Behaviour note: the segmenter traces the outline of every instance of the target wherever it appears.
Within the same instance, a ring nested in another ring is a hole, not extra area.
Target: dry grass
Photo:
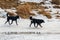
[[[52,0],[52,3],[55,4],[60,5],[60,0]]]
[[[16,13],[10,9],[5,9],[5,13],[6,11],[9,15],[10,16],[16,16],[18,14]]]
[[[3,8],[7,8],[7,9],[12,7],[16,7],[17,5],[17,0],[0,0],[0,7]]]
[[[58,5],[56,5],[52,7],[56,8],[60,8],[60,6]]]
[[[16,14],[14,13],[8,12],[9,16],[16,16]]]
[[[60,19],[60,15],[58,11],[57,13],[54,14],[58,14],[56,16],[56,19]]]
[[[45,11],[43,10],[45,9],[41,9],[38,13],[39,14],[41,14],[45,16],[49,19],[52,18],[50,13]]]
[[[29,18],[31,14],[32,15],[35,15],[31,13],[30,14],[31,8],[29,4],[24,4],[26,5],[19,5],[17,8],[17,14],[23,18]]]
[[[60,19],[60,15],[56,15],[56,19]]]

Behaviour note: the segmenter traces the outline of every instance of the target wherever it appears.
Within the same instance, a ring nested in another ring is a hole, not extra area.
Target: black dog
[[[6,20],[5,24],[8,22],[10,26],[13,22],[14,20],[18,26],[17,22],[17,18],[18,20],[19,16],[8,16],[10,14],[7,14],[7,21]],[[12,20],[11,24],[10,21],[10,20]]]
[[[31,22],[30,26],[30,28],[33,22],[34,26],[35,27],[37,28],[39,24],[42,29],[41,23],[45,23],[44,20],[40,19],[37,19],[30,17]],[[36,26],[35,25],[36,23],[38,25]]]

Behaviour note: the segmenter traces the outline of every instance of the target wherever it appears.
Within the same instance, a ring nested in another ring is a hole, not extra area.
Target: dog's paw
[[[35,26],[36,29],[38,26]]]
[[[16,25],[18,25],[17,23]]]
[[[41,28],[43,27],[41,26],[40,26]]]

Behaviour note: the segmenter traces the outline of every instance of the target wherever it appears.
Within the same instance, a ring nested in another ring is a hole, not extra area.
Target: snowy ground
[[[7,24],[9,23],[5,24],[4,24],[6,20],[6,18],[0,18],[0,40],[60,40],[60,19],[54,19],[56,18],[48,19],[44,16],[40,15],[38,15],[34,10],[33,12],[37,15],[32,17],[39,19],[42,19],[46,22],[41,24],[43,26],[42,29],[39,25],[38,28],[36,28],[32,25],[33,26],[29,27],[30,23],[30,20],[28,19],[20,19],[22,18],[18,19],[18,25],[15,24],[15,22],[11,25]]]
[[[37,16],[38,15],[34,16],[34,18],[41,19],[42,19],[46,22],[44,23],[42,23],[43,28],[40,27],[36,28],[32,25],[33,26],[29,27],[30,23],[30,20],[28,19],[20,19],[22,18],[18,19],[18,25],[15,24],[15,22],[11,25],[7,24],[9,23],[5,24],[4,24],[6,20],[6,18],[0,18],[0,40],[60,40],[60,19],[54,19],[56,18],[48,19],[44,16],[41,15]]]
[[[41,24],[43,27],[42,28],[38,26],[38,28],[36,28],[32,25],[33,26],[29,27],[30,23],[30,20],[28,19],[20,19],[22,18],[18,19],[18,25],[15,24],[15,22],[11,25],[7,24],[9,23],[5,24],[4,24],[6,20],[6,18],[0,18],[0,40],[60,40],[60,19],[54,19],[56,18],[48,19],[44,16],[40,15],[38,16],[36,12],[34,11],[32,11],[36,14],[35,18],[39,19],[37,18],[42,19],[46,22]],[[55,8],[51,9],[52,10],[52,14],[53,14],[58,11],[60,11],[60,9],[53,9]],[[33,2],[40,2],[36,0],[31,1],[33,0],[29,1],[31,2],[35,1]],[[2,16],[6,15],[3,13],[3,15],[0,13],[0,16]],[[45,5],[45,6],[49,7],[50,5],[48,3],[49,6]],[[41,0],[41,1],[42,1],[43,0]],[[53,6],[51,6],[51,7],[52,7]],[[1,9],[0,8],[0,10],[1,10]]]
[[[0,35],[0,40],[60,40],[60,34],[37,34],[39,35],[35,34],[23,34],[19,35]]]
[[[30,23],[30,20],[28,19],[18,19],[18,25],[15,24],[15,22],[11,25],[7,24],[9,23],[5,24],[4,24],[6,20],[6,18],[0,18],[0,32],[35,32],[48,33],[60,33],[60,19],[51,19],[47,20],[49,19],[44,19],[45,21],[45,23],[40,24],[44,27],[41,28],[39,25],[38,28],[36,28],[32,25],[33,26],[29,27]]]
[[[1,34],[0,35],[0,40],[60,40],[60,19],[53,19],[55,18],[51,19],[47,19],[44,17],[43,17],[40,15],[40,16],[37,16],[34,18],[40,18],[40,17],[41,16],[42,19],[46,20],[45,21],[45,23],[42,23],[43,28],[39,27],[38,28],[34,28],[33,24],[31,27],[29,27],[30,21],[29,19],[20,19],[22,18],[18,19],[18,25],[19,23],[18,27],[14,22],[12,25],[7,24],[9,23],[5,24],[4,24],[6,20],[6,18],[0,18],[0,33],[3,33]],[[13,33],[13,34],[11,33],[12,31]],[[30,31],[31,33],[32,34],[29,33]],[[9,33],[8,34],[8,32],[9,32]],[[16,32],[17,32],[18,33],[16,33]],[[22,34],[22,32],[23,32],[23,33]],[[34,32],[36,33],[33,33]],[[6,33],[6,34],[5,35],[5,33]],[[14,32],[15,32],[15,33],[14,33]]]

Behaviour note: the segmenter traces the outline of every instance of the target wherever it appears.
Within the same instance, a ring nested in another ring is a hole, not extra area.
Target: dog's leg
[[[38,28],[38,24],[37,22],[37,26]]]
[[[5,25],[7,22],[6,20]]]
[[[35,24],[34,22],[34,26],[35,28]]]
[[[31,21],[30,28],[32,24],[32,23]]]
[[[17,19],[16,21],[16,25],[19,25],[17,23]]]
[[[33,27],[37,28],[38,27],[38,23],[36,27],[36,25]],[[35,24],[36,24],[36,23],[35,22]]]
[[[13,19],[11,23],[10,26],[13,22]]]
[[[42,29],[41,23],[40,26]]]
[[[36,27],[37,29],[38,26],[38,22]]]
[[[11,25],[10,22],[11,21],[8,21],[9,25]]]

